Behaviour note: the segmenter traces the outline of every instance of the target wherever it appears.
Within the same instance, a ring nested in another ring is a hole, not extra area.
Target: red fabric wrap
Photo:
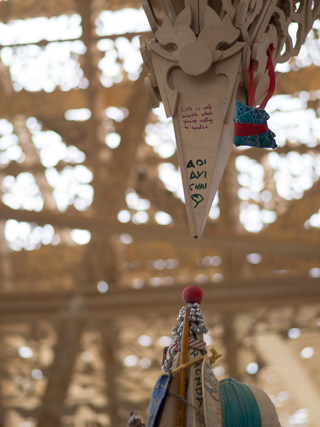
[[[269,128],[267,123],[262,124],[242,123],[238,123],[234,122],[234,135],[242,137],[243,136],[250,136],[259,135],[267,132]]]

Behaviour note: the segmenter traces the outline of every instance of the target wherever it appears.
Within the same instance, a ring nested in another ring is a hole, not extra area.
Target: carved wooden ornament
[[[293,0],[242,0],[238,1],[224,0],[218,2],[205,0],[161,0],[166,13],[160,26],[149,0],[141,0],[155,38],[147,43],[141,36],[141,52],[149,73],[146,82],[147,93],[153,107],[158,107],[160,99],[164,106],[167,117],[173,117],[173,121],[184,190],[188,220],[191,235],[197,239],[201,236],[232,147],[234,110],[236,99],[246,103],[249,86],[249,64],[253,60],[254,69],[255,105],[259,105],[269,91],[269,76],[266,67],[268,58],[266,53],[271,43],[274,47],[272,58],[273,66],[286,61],[292,56],[297,55],[303,42],[313,23],[320,15],[320,3],[307,0],[298,3]],[[289,35],[289,26],[293,22],[297,28],[296,41]]]

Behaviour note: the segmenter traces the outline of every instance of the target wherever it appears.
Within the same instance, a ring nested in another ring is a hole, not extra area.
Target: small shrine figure
[[[178,325],[173,327],[172,331],[174,340],[170,347],[164,349],[164,356],[162,366],[162,370],[153,390],[150,403],[147,427],[281,427],[278,418],[274,405],[267,394],[260,389],[252,385],[246,385],[231,378],[227,378],[219,381],[212,370],[212,365],[222,356],[212,347],[208,355],[203,335],[208,332],[200,307],[203,295],[201,289],[196,286],[187,286],[181,295],[186,305],[181,308],[178,317]],[[134,413],[130,414],[128,427],[143,427],[140,418]],[[134,416],[138,420],[136,425],[133,420]]]

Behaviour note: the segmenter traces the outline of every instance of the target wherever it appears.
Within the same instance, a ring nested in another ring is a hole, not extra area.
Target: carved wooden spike
[[[233,122],[235,97],[240,79],[242,52],[237,53],[221,62],[214,63],[200,76],[187,74],[173,61],[165,58],[153,49],[156,44],[150,43],[152,62],[167,116],[173,116],[173,120],[186,203],[189,226],[191,235],[195,238],[201,237],[213,200],[217,190],[230,153],[233,141]]]
[[[179,68],[174,68],[169,75],[169,83],[171,87],[179,92],[179,96],[176,110],[173,120],[186,203],[189,224],[191,235],[197,239],[201,236],[211,207],[214,196],[217,190],[232,147],[232,131],[228,132],[230,119],[233,115],[235,94],[239,83],[237,74],[241,64],[241,53],[223,62],[223,67],[219,64],[214,65],[204,74],[199,77],[187,75]]]

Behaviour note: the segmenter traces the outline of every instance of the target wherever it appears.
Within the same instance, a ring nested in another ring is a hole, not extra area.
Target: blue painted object
[[[223,423],[224,427],[262,427],[260,411],[254,395],[249,387],[231,378],[220,380],[220,397],[222,408]]]
[[[161,413],[162,405],[172,377],[172,373],[168,373],[168,375],[161,375],[158,379],[155,385],[152,393],[151,400],[149,408],[148,421],[148,427],[155,427],[158,414]]]
[[[237,147],[240,146],[251,146],[261,148],[271,148],[273,149],[277,147],[276,141],[274,139],[276,135],[269,129],[267,127],[266,122],[270,117],[268,113],[263,109],[251,107],[239,101],[236,101],[235,114],[235,123],[244,124],[262,125],[266,125],[267,131],[256,135],[240,136],[234,136],[234,143]]]

